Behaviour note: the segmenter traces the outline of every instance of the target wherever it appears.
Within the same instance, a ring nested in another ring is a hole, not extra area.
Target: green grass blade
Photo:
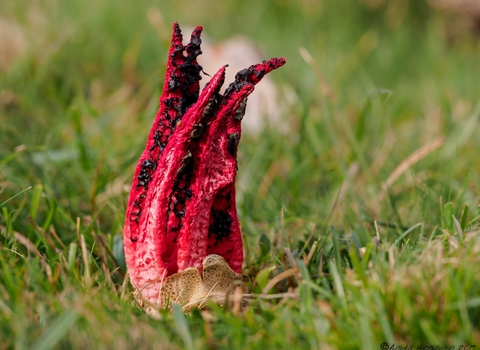
[[[51,324],[45,332],[31,347],[32,350],[46,350],[54,348],[62,339],[67,333],[76,323],[80,316],[80,315],[73,310],[67,310],[53,323]]]

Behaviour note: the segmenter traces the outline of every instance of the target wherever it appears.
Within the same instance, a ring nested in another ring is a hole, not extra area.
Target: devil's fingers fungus
[[[204,305],[207,297],[221,304],[226,292],[234,281],[241,279],[243,257],[242,242],[235,200],[236,155],[241,133],[241,121],[244,115],[248,96],[254,90],[254,86],[269,72],[285,64],[284,58],[274,58],[240,71],[231,85],[221,95],[220,90],[224,81],[226,66],[221,67],[199,95],[200,67],[196,59],[200,53],[202,27],[195,28],[187,45],[183,46],[180,26],[174,22],[172,39],[160,106],[149,135],[146,147],[139,160],[136,168],[127,208],[124,232],[125,255],[131,282],[136,290],[137,297],[155,306],[164,307],[170,302],[183,304],[185,310]]]

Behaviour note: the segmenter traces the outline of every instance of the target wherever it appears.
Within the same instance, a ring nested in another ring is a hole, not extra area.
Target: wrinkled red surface
[[[195,28],[188,46],[183,46],[180,27],[175,22],[160,107],[149,135],[146,147],[137,165],[128,204],[124,232],[125,255],[131,281],[149,301],[156,302],[163,281],[166,277],[195,265],[201,272],[203,259],[210,254],[222,255],[234,271],[241,272],[243,257],[242,242],[235,201],[236,153],[241,134],[241,120],[245,111],[246,98],[265,74],[285,64],[284,58],[273,59],[240,71],[224,95],[220,94],[226,67],[221,67],[198,97],[201,68],[195,59],[200,53],[202,27]]]

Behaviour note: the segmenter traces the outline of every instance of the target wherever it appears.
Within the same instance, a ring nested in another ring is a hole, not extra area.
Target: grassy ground
[[[205,348],[374,349],[401,346],[480,346],[480,172],[478,160],[480,103],[478,99],[479,37],[465,27],[465,20],[434,12],[423,1],[380,1],[377,9],[352,1],[227,1],[208,6],[181,0],[167,5],[148,0],[121,4],[112,0],[91,2],[6,0],[0,3],[1,16],[19,24],[26,36],[26,51],[9,67],[0,72],[0,349],[102,348]],[[256,138],[245,136],[239,146],[239,208],[246,248],[245,272],[250,278],[254,300],[244,311],[215,307],[185,315],[178,310],[153,320],[133,303],[121,256],[121,241],[125,207],[134,166],[141,151],[157,107],[167,56],[170,23],[176,20],[182,25],[203,25],[208,36],[220,40],[239,33],[254,39],[268,57],[285,56],[288,65],[271,75],[296,102],[283,113],[290,132],[285,136],[270,128]],[[277,275],[276,284],[267,292],[264,287]]]

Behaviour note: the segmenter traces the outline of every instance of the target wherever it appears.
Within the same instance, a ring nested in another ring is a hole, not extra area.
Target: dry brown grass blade
[[[113,292],[118,293],[117,288],[116,288],[111,276],[111,272],[110,271],[106,265],[102,263],[102,269],[105,276],[105,279],[107,283],[110,287]]]
[[[307,265],[308,265],[313,256],[316,251],[318,245],[318,241],[314,241],[308,254],[306,258],[304,258],[304,264]]]
[[[311,67],[318,79],[320,83],[322,93],[329,98],[331,102],[336,103],[336,97],[332,89],[327,81],[325,77],[318,67],[314,59],[308,51],[304,47],[300,47],[299,52],[301,56],[307,64]]]
[[[395,267],[395,257],[393,248],[389,248],[388,250],[389,264],[391,271],[394,271]]]
[[[106,252],[105,248],[103,244],[95,244],[95,250],[97,254],[100,258],[101,259],[103,264],[108,265],[107,257],[106,256]],[[97,235],[93,229],[91,233],[91,234],[95,242],[99,242],[98,236]]]
[[[85,283],[88,288],[90,285],[91,278],[90,277],[90,269],[89,264],[88,251],[86,245],[85,238],[83,234],[81,234],[80,237],[80,243],[85,269]]]
[[[480,196],[480,192],[477,187],[473,182],[471,179],[468,179],[470,185],[473,191],[479,196]]]
[[[311,254],[313,254],[317,244],[316,240],[310,248],[310,249],[309,253],[307,257],[305,257],[305,251],[308,246],[313,238],[314,235],[316,231],[316,220],[311,227],[310,233],[306,241],[301,250],[301,254],[300,255],[304,256],[304,261],[306,265],[311,258]],[[317,210],[316,217],[317,219],[318,217],[318,212]]]
[[[286,293],[268,294],[252,294],[252,296],[253,296],[260,299],[273,299],[292,298],[298,298],[298,296],[296,293],[290,292],[284,292]]]
[[[22,245],[29,251],[39,258],[40,258],[44,259],[43,255],[42,255],[31,241],[26,237],[20,233],[15,231],[13,231],[13,237]],[[7,230],[6,226],[0,225],[0,231],[2,235],[8,238],[6,234]]]
[[[332,217],[335,213],[336,209],[341,208],[341,205],[350,187],[358,173],[360,169],[360,166],[358,162],[354,162],[348,167],[347,174],[348,178],[344,179],[339,189],[337,194],[329,206],[329,212]]]
[[[234,292],[232,296],[232,301],[233,305],[232,307],[232,311],[235,316],[239,316],[241,314],[242,308],[242,301],[244,298],[244,293],[242,287],[238,286],[236,286],[234,290]]]
[[[121,275],[122,279],[125,278],[125,272],[116,260],[110,247],[103,236],[99,235],[96,237],[103,247],[103,249],[110,258],[111,262],[116,266],[115,271],[119,273]]]
[[[382,186],[382,189],[379,196],[379,201],[382,201],[385,195],[388,190],[399,177],[403,174],[411,167],[426,156],[434,151],[444,144],[446,140],[445,136],[442,135],[433,140],[421,147],[411,154],[400,163],[394,170],[387,179]]]
[[[53,226],[50,226],[49,229],[50,234],[51,234],[63,249],[66,249],[66,247],[65,245],[59,237],[56,232]]]
[[[270,187],[273,181],[279,172],[280,168],[280,163],[278,162],[273,162],[265,174],[261,182],[257,193],[257,197],[261,199],[264,199],[267,194]]]
[[[297,264],[295,259],[290,249],[289,248],[285,248],[285,254],[288,260],[291,267],[296,268],[297,268]]]
[[[262,291],[262,294],[267,294],[276,284],[285,279],[298,273],[299,273],[299,269],[297,268],[292,268],[290,269],[285,271],[279,274],[269,281]]]
[[[388,159],[395,145],[396,140],[393,132],[391,129],[387,129],[383,144],[375,157],[373,162],[370,167],[370,172],[372,177],[375,178],[379,172],[383,167]]]

